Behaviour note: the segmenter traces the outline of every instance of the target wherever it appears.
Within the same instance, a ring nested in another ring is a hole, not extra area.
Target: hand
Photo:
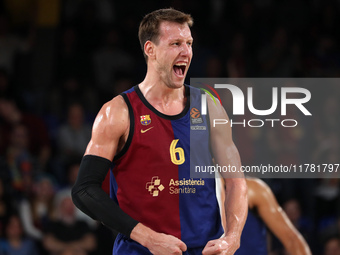
[[[187,248],[186,244],[179,239],[171,235],[161,234],[163,233],[157,233],[152,236],[152,238],[147,246],[151,253],[155,255],[181,255],[182,253],[183,252],[187,250]]]
[[[204,255],[233,255],[235,252],[239,247],[239,239],[234,237],[226,236],[226,237],[214,240],[209,241],[206,245],[202,253]]]
[[[187,247],[184,242],[174,236],[156,232],[142,224],[143,223],[138,223],[132,231],[130,235],[131,239],[139,243],[145,247],[148,248],[151,253],[155,255],[181,255],[183,251],[187,251]]]

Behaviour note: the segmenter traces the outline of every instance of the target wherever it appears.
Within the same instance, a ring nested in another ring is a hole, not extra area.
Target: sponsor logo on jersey
[[[200,112],[197,108],[193,107],[190,112],[190,114],[191,124],[194,125],[203,123],[203,119]]]
[[[147,182],[146,187],[146,188],[150,194],[154,197],[157,197],[161,191],[163,191],[165,187],[161,184],[161,181],[158,176],[153,176],[151,182]]]
[[[140,121],[142,125],[148,125],[152,122],[151,121],[150,115],[144,115],[140,116]]]
[[[168,189],[170,194],[192,194],[196,193],[197,189],[196,190],[197,186],[202,186],[206,185],[204,179],[188,179],[185,178],[181,179],[170,179],[169,186],[168,184]],[[153,177],[152,177],[151,181],[146,183],[146,189],[150,194],[150,195],[154,197],[158,197],[160,194],[165,188],[163,184],[161,184],[161,180],[159,176],[155,176]]]
[[[195,194],[197,190],[197,186],[203,186],[205,185],[205,181],[202,179],[190,179],[182,178],[184,179],[177,180],[171,179],[169,185],[169,193],[172,194]]]

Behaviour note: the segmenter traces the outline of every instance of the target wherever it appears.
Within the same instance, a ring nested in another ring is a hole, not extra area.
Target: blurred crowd
[[[268,77],[323,78],[340,76],[340,31],[337,27],[340,22],[340,1],[317,0],[253,1],[222,0],[200,1],[194,0],[138,1],[79,0],[0,0],[0,255],[21,254],[60,254],[64,255],[81,254],[111,254],[113,234],[100,224],[90,219],[75,208],[70,198],[70,189],[75,181],[81,159],[91,135],[91,125],[102,104],[121,92],[141,82],[147,69],[137,37],[139,22],[145,14],[153,10],[170,6],[192,14],[195,23],[192,29],[194,56],[187,78],[189,83],[191,77]],[[311,105],[314,118],[301,122],[297,128],[234,128],[234,138],[244,165],[263,163],[281,164],[322,163],[339,163],[340,121],[340,86],[315,84],[310,89],[312,94],[320,97]],[[340,219],[339,178],[322,179],[264,179],[270,186],[292,222],[304,236],[316,255],[340,255]],[[271,255],[285,254],[281,245],[273,238],[271,242]],[[300,119],[299,112],[292,110],[287,114],[295,119]],[[264,99],[263,94],[258,93],[254,101]]]

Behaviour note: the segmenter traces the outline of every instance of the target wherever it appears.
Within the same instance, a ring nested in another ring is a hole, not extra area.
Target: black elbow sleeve
[[[81,210],[92,218],[99,221],[112,230],[117,231],[129,237],[133,228],[139,223],[127,214],[109,197],[101,187],[107,173],[111,165],[111,161],[104,158],[92,155],[87,155],[83,157],[76,182],[72,190],[72,198],[75,205]]]

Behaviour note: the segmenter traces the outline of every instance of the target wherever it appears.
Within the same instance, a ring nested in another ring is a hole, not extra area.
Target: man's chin
[[[183,87],[184,83],[184,82],[180,83],[173,83],[168,86],[170,88],[175,89],[179,89]]]
[[[176,78],[177,78],[176,80],[172,82],[171,87],[176,88],[178,89],[183,87],[184,83],[185,77],[180,79],[179,80],[177,76]]]

